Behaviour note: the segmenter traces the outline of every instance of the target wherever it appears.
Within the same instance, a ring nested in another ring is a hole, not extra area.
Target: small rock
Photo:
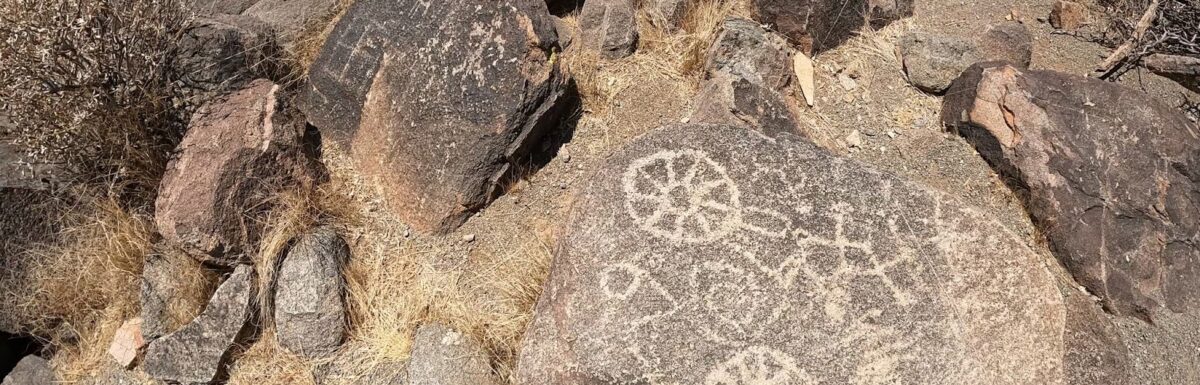
[[[635,52],[639,37],[636,16],[636,7],[633,0],[590,0],[585,2],[578,19],[582,35],[582,41],[586,49],[597,51],[604,59],[620,59],[631,55]]]
[[[1089,22],[1089,11],[1085,5],[1074,1],[1058,0],[1053,4],[1049,18],[1050,23],[1054,28],[1064,30],[1074,30],[1084,25]]]
[[[57,383],[55,374],[48,361],[35,355],[29,355],[20,360],[7,376],[3,380],[0,385],[49,385]]]
[[[839,83],[844,90],[849,91],[854,90],[857,86],[857,82],[850,76],[844,72],[838,72],[837,77]]]
[[[141,326],[143,322],[141,318],[134,318],[124,322],[114,335],[113,339],[108,352],[122,368],[130,368],[137,359],[146,343],[142,333]]]
[[[649,0],[649,11],[655,22],[660,26],[670,31],[674,31],[680,29],[684,21],[684,17],[692,5],[696,1],[690,0]]]
[[[474,242],[476,239],[476,235],[474,234],[467,234],[462,236],[462,241],[468,243]]]
[[[293,353],[312,358],[326,356],[335,351],[342,343],[346,334],[345,281],[342,275],[342,268],[349,258],[349,245],[330,228],[320,228],[302,236],[288,252],[280,267],[274,302],[274,319],[276,326],[276,337],[282,347]]]
[[[799,88],[802,93],[807,105],[810,107],[814,106],[815,94],[815,74],[812,61],[808,56],[801,52],[797,52],[794,56],[794,69],[796,77],[799,83]]]
[[[718,74],[706,82],[696,99],[696,107],[687,122],[726,124],[759,131],[769,136],[774,136],[784,132],[799,134],[803,131],[799,126],[798,110],[789,99],[760,83],[726,74]]]
[[[492,371],[489,357],[479,344],[468,336],[438,324],[425,324],[417,330],[413,343],[413,348],[409,365],[409,382],[415,385],[497,385],[501,383]]]
[[[253,268],[248,265],[239,265],[214,294],[208,305],[198,317],[186,326],[153,342],[148,346],[143,365],[145,372],[156,379],[187,384],[198,384],[209,383],[221,377],[228,364],[231,351],[251,338],[255,332],[256,287]]]
[[[859,130],[853,130],[845,139],[848,147],[853,148],[859,148],[863,146],[863,141],[862,136]]]

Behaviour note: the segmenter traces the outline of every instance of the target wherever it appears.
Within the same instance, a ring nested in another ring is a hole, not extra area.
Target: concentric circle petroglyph
[[[729,177],[725,169],[701,151],[695,150],[665,151],[634,161],[624,174],[623,183],[626,196],[626,209],[640,228],[658,237],[686,243],[698,243],[714,241],[735,230],[740,226],[742,211],[738,188]]]

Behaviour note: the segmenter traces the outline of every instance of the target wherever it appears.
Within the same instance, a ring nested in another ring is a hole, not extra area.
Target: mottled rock
[[[29,355],[19,361],[9,374],[4,378],[0,385],[49,385],[57,382],[55,374],[48,361],[40,357],[33,355]]]
[[[275,78],[280,70],[278,57],[281,52],[269,27],[253,17],[234,15],[216,15],[190,21],[181,34],[178,44],[178,53],[174,58],[173,67],[181,71],[181,79],[187,86],[208,91],[221,91],[234,90],[259,77]]]
[[[763,28],[754,21],[738,18],[728,18],[723,23],[721,32],[706,54],[706,68],[709,78],[718,73],[725,73],[759,83],[772,90],[784,90],[793,77],[792,56],[795,52],[784,38]]]
[[[726,124],[759,131],[773,137],[783,133],[804,134],[799,125],[798,111],[792,100],[760,83],[726,74],[718,74],[706,82],[696,100],[694,110],[688,121],[695,123],[703,123]]]
[[[280,267],[274,302],[274,319],[276,326],[276,336],[280,345],[291,352],[309,357],[325,356],[335,351],[343,342],[346,332],[345,286],[341,268],[349,259],[349,246],[331,228],[320,228],[300,238],[288,252]]]
[[[310,70],[303,108],[310,122],[321,130],[323,137],[348,150],[359,171],[370,181],[379,184],[389,206],[409,225],[426,232],[443,232],[458,227],[469,215],[487,205],[500,191],[498,183],[512,171],[513,163],[525,159],[547,130],[558,127],[558,114],[565,103],[566,79],[550,56],[557,45],[553,23],[542,0],[466,0],[462,1],[358,0],[342,16]]]
[[[983,61],[1007,61],[1023,68],[1029,67],[1032,56],[1032,39],[1026,28],[1021,24],[1013,22],[990,25],[978,38],[969,38],[941,35],[919,32],[912,32],[902,36],[897,46],[897,55],[901,58],[905,73],[910,83],[924,91],[936,94],[944,93],[954,79],[973,64]]]
[[[913,0],[752,0],[751,7],[756,19],[780,32],[807,54],[818,53],[832,48],[849,39],[860,29],[869,25],[875,28],[879,28],[902,17],[912,16],[913,10]]]
[[[695,2],[694,0],[650,0],[646,5],[649,13],[656,24],[670,31],[677,30],[682,27],[686,14]]]
[[[1057,29],[1070,30],[1076,29],[1088,23],[1089,19],[1089,11],[1085,5],[1074,1],[1058,0],[1053,5],[1050,13],[1049,20],[1052,26]]]
[[[155,221],[164,238],[202,260],[225,265],[232,265],[245,259],[244,251],[255,250],[269,204],[278,192],[309,180],[312,172],[301,143],[303,121],[296,118],[279,86],[265,80],[256,80],[245,88],[201,107],[193,116],[187,132],[161,183],[156,203]]]
[[[256,291],[254,269],[248,265],[239,265],[227,279],[218,287],[207,307],[195,320],[178,330],[150,343],[143,364],[144,371],[155,379],[186,384],[205,384],[223,379],[232,351],[252,337],[255,331],[256,305],[254,300]]]
[[[790,134],[771,138],[750,130],[715,125],[683,125],[658,128],[610,157],[578,198],[556,252],[551,271],[518,359],[517,384],[637,383],[732,384],[768,383],[1063,384],[1066,318],[1063,299],[1042,260],[1000,224],[940,193],[830,154]]]
[[[111,357],[115,360],[117,364],[123,368],[128,368],[132,366],[140,354],[142,349],[146,344],[141,327],[142,323],[142,318],[134,318],[124,322],[114,334],[110,347],[108,351]]]
[[[339,0],[259,0],[241,14],[260,20],[272,29],[281,47],[288,48],[293,47],[302,33],[309,29],[320,28],[320,23],[331,19],[337,10]]]
[[[1131,375],[1134,371],[1131,364],[1130,354],[1117,327],[1091,298],[1075,289],[1075,285],[1071,285],[1063,291],[1066,302],[1066,328],[1063,336],[1066,349],[1064,360],[1066,384],[1075,385],[1116,385],[1133,384]]]
[[[1052,251],[1082,285],[1104,300],[1105,307],[1113,313],[1150,319],[1150,313],[1163,305],[1178,312],[1194,307],[1200,296],[1200,263],[1196,244],[1200,244],[1200,192],[1196,189],[1200,176],[1200,130],[1178,111],[1138,91],[1103,81],[1047,71],[1024,70],[1000,63],[985,63],[971,67],[955,82],[944,101],[942,116],[944,123],[957,129],[997,171],[1029,191],[1026,207],[1046,235]]]
[[[478,343],[468,336],[438,324],[426,324],[419,327],[414,338],[409,368],[409,383],[413,385],[497,385],[501,383],[493,373],[488,355]]]
[[[140,285],[140,318],[142,322],[140,327],[144,340],[150,341],[176,330],[191,319],[185,319],[186,314],[195,314],[202,310],[204,303],[189,303],[182,300],[198,297],[209,298],[215,288],[216,277],[192,257],[178,253],[165,253],[156,250],[144,258],[142,277]]]
[[[580,27],[582,32],[581,43],[585,49],[599,52],[600,57],[607,59],[619,59],[632,55],[636,50],[639,36],[637,28],[637,7],[632,0],[590,0],[585,2],[578,18]]]

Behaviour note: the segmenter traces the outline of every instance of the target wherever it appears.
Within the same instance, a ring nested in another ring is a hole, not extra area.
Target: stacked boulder
[[[1032,59],[1032,38],[1024,24],[1007,22],[989,25],[979,37],[967,38],[919,32],[912,32],[902,36],[897,45],[897,55],[900,59],[909,82],[923,91],[935,94],[944,93],[951,83],[955,79],[973,64],[986,61],[1005,61],[1021,68],[1028,68]]]

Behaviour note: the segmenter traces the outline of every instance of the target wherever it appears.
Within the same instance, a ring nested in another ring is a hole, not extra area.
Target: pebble
[[[470,243],[475,241],[476,239],[476,235],[474,234],[467,234],[462,237],[463,242]]]

